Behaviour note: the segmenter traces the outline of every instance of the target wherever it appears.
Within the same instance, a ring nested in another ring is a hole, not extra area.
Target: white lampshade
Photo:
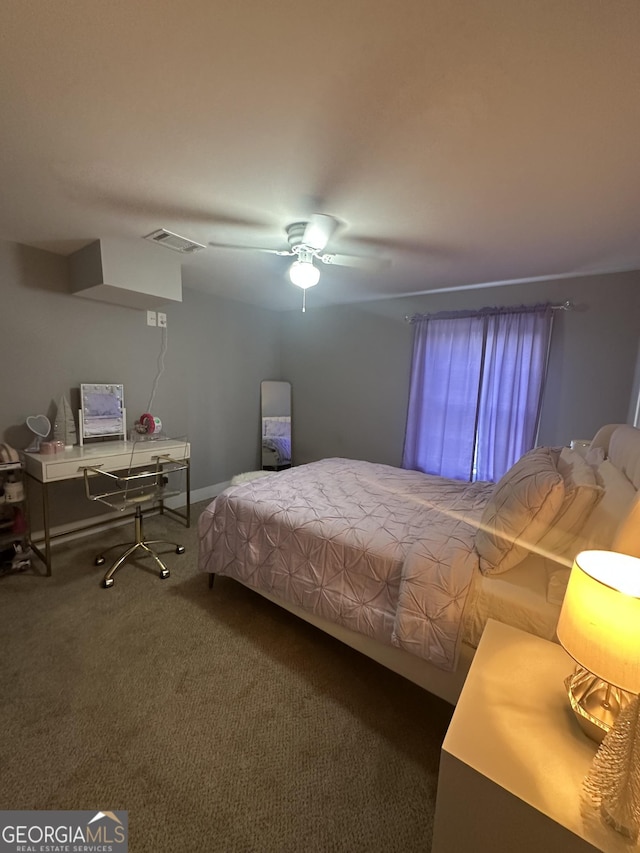
[[[304,289],[314,286],[318,283],[320,276],[320,270],[310,261],[306,261],[296,260],[291,266],[289,270],[289,275],[292,283]]]
[[[557,636],[562,645],[578,664],[608,683],[635,694],[640,693],[640,559],[611,551],[583,551],[575,557],[557,628]]]

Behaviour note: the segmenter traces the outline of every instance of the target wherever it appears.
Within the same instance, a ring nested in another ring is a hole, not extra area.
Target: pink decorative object
[[[56,442],[52,441],[44,441],[40,443],[39,452],[44,455],[54,454],[57,450],[56,446]]]

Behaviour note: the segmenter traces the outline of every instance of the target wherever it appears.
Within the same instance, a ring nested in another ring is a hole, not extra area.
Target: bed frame
[[[455,705],[465,680],[474,655],[475,649],[463,643],[461,649],[457,669],[453,672],[448,672],[438,668],[424,659],[396,647],[386,645],[364,635],[304,610],[294,604],[280,600],[266,592],[246,586],[248,588],[368,657],[450,703]]]
[[[379,663],[453,705],[457,703],[476,649],[465,643],[461,644],[457,668],[452,672],[442,670],[419,657],[396,647],[389,646],[302,609],[294,604],[279,599],[266,592],[247,586],[251,590]],[[624,462],[619,466],[635,487],[639,494],[626,517],[622,519],[614,542],[614,549],[640,557],[640,430],[627,425],[611,424],[600,429],[591,443],[590,448],[602,448],[604,453],[608,455],[610,440],[617,430],[622,429],[618,436],[624,436]],[[209,587],[213,587],[214,575],[209,575]]]

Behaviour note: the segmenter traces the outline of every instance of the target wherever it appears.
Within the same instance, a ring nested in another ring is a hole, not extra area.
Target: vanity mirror
[[[262,465],[263,470],[278,471],[292,466],[291,445],[291,384],[286,381],[274,381],[266,380],[261,382],[261,431]]]
[[[80,384],[80,391],[81,407],[79,413],[79,428],[80,446],[88,439],[105,438],[120,439],[124,440],[126,436],[126,412],[124,404],[123,384],[97,384]]]

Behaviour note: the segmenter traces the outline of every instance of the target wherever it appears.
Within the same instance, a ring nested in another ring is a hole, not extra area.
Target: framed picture
[[[126,411],[124,405],[124,390],[122,384],[95,384],[81,384],[80,389],[81,406],[80,411],[80,443],[87,439],[110,437],[117,437],[126,438]]]

